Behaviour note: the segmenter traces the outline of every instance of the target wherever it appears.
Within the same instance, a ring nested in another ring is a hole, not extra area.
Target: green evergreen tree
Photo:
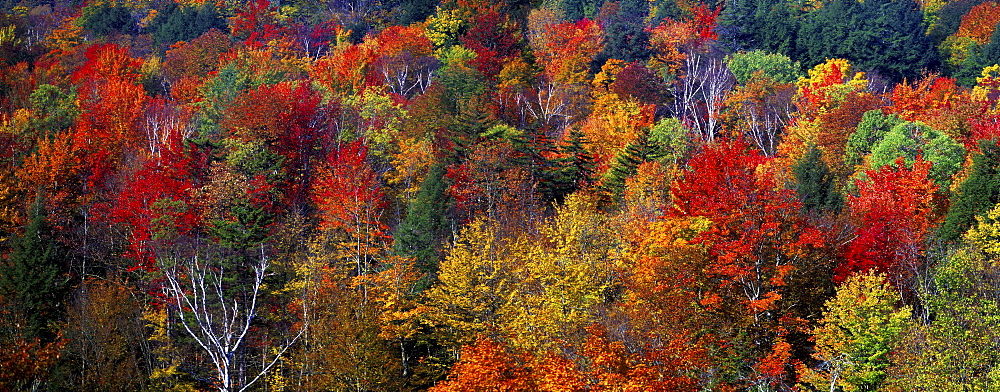
[[[830,58],[846,58],[859,69],[869,71],[873,70],[894,81],[900,81],[904,78],[916,79],[924,69],[932,69],[938,67],[938,56],[925,33],[926,29],[923,19],[923,14],[915,3],[890,0],[872,0],[861,2],[854,0],[833,0],[818,10],[809,13],[803,18],[797,37],[796,52],[792,57],[800,60],[809,68]]]
[[[834,182],[833,176],[827,165],[822,159],[822,151],[812,144],[808,151],[799,161],[793,169],[797,184],[796,189],[803,204],[803,210],[810,212],[818,211],[839,212],[843,204],[843,199]]]
[[[157,43],[165,46],[173,44],[179,41],[189,41],[200,36],[213,28],[226,31],[226,22],[218,13],[214,5],[210,3],[192,7],[181,7],[171,2],[154,20],[148,28]]]
[[[1000,147],[993,141],[981,141],[979,146],[982,152],[973,156],[973,164],[969,176],[958,188],[956,193],[952,195],[949,209],[939,233],[940,237],[946,241],[956,241],[976,222],[975,217],[986,213],[1000,201]]]
[[[433,273],[437,271],[442,243],[442,238],[447,232],[449,225],[445,213],[449,203],[446,194],[447,185],[444,180],[445,170],[443,164],[437,164],[431,167],[430,171],[421,184],[415,199],[408,205],[406,218],[397,227],[393,237],[395,241],[393,245],[394,252],[400,255],[414,257],[417,268],[424,272]]]
[[[720,18],[719,27],[720,41],[734,52],[753,50],[757,49],[769,52],[792,55],[796,53],[796,45],[799,28],[798,22],[801,12],[788,2],[779,0],[728,0]]]
[[[50,228],[46,222],[46,216],[40,200],[32,206],[28,224],[24,233],[11,239],[11,251],[5,263],[0,266],[0,294],[11,304],[15,319],[22,324],[14,327],[20,330],[27,339],[39,338],[45,341],[50,341],[56,337],[55,323],[63,317],[63,304],[69,289],[66,250],[52,238]]]
[[[81,9],[81,26],[92,33],[96,36],[105,36],[116,32],[125,34],[131,33],[135,25],[132,20],[130,10],[126,7],[122,5],[115,5],[108,3],[103,3],[96,5],[90,5],[86,6]]]
[[[567,144],[559,148],[561,157],[554,160],[555,167],[551,180],[551,198],[560,204],[570,193],[591,184],[596,169],[596,164],[593,158],[585,148],[586,138],[582,132],[573,128],[568,135]]]
[[[1000,64],[1000,29],[995,29],[992,34],[988,43],[984,45],[972,48],[969,55],[963,63],[961,68],[956,72],[955,76],[958,84],[970,87],[976,85],[976,79],[981,76],[983,68],[994,65]]]
[[[592,68],[596,71],[609,59],[617,59],[629,63],[638,61],[643,62],[648,59],[651,53],[649,47],[649,34],[643,21],[649,13],[649,2],[642,0],[620,0],[617,12],[607,16],[607,20],[602,20],[606,39],[603,50],[595,58]]]
[[[625,150],[616,157],[615,161],[604,176],[601,185],[601,189],[609,195],[614,202],[620,201],[624,193],[626,180],[637,173],[637,168],[643,163],[650,161],[655,161],[661,159],[664,155],[662,149],[655,143],[650,140],[648,133],[639,137],[637,141],[626,146]]]

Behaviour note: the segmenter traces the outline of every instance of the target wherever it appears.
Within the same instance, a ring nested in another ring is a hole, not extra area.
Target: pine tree
[[[446,185],[444,181],[445,170],[443,165],[439,164],[432,167],[420,187],[415,199],[409,204],[406,219],[397,227],[394,237],[394,250],[397,254],[414,257],[417,268],[424,272],[435,273],[438,267],[442,242],[441,238],[447,232],[448,224],[445,212],[448,205],[446,194]]]
[[[979,142],[981,153],[974,156],[972,168],[968,178],[959,186],[957,192],[952,196],[949,210],[940,231],[941,238],[946,241],[956,241],[976,221],[975,217],[987,212],[1000,201],[1000,147],[993,140]]]
[[[622,153],[617,156],[615,161],[604,176],[601,186],[601,189],[609,195],[614,202],[620,200],[624,193],[626,180],[637,173],[637,169],[643,162],[658,160],[663,156],[663,153],[657,145],[649,140],[648,133],[639,137],[636,142],[630,143]]]
[[[838,212],[843,204],[843,198],[836,188],[831,171],[822,159],[822,151],[812,144],[807,152],[799,161],[793,169],[797,184],[797,191],[802,202],[804,211],[821,211]]]
[[[561,157],[555,159],[553,163],[555,168],[550,179],[551,183],[548,189],[552,200],[561,203],[565,197],[578,189],[585,187],[591,183],[596,169],[596,165],[593,158],[584,146],[587,142],[585,135],[580,130],[572,129],[568,135],[567,144],[559,148]]]
[[[52,238],[41,201],[36,201],[31,211],[28,225],[24,233],[11,239],[11,252],[4,264],[0,265],[0,294],[11,303],[15,319],[24,324],[17,326],[27,339],[39,338],[47,342],[55,338],[56,332],[53,324],[61,318],[63,313],[63,302],[69,290],[65,250]]]

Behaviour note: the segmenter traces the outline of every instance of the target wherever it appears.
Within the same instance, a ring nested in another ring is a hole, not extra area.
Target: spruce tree
[[[630,143],[623,152],[616,157],[615,161],[604,176],[601,187],[606,193],[610,195],[612,200],[616,202],[620,200],[624,194],[626,180],[637,173],[638,166],[645,162],[658,160],[663,157],[663,152],[659,146],[650,140],[647,134],[639,137],[636,142]]]
[[[975,217],[986,213],[1000,201],[1000,156],[1000,147],[993,140],[985,140],[980,142],[981,153],[974,156],[971,171],[968,177],[958,188],[956,193],[952,196],[949,210],[945,216],[945,220],[940,230],[940,237],[946,241],[954,241],[958,239],[976,222]]]
[[[567,144],[559,148],[561,157],[554,159],[554,168],[549,189],[551,198],[560,204],[566,196],[590,183],[596,170],[596,165],[593,158],[584,146],[587,142],[585,136],[581,131],[574,129],[568,134]]]
[[[822,151],[812,144],[808,151],[799,161],[793,169],[797,184],[797,191],[803,204],[803,210],[809,212],[824,211],[837,212],[841,209],[843,201],[842,195],[837,191],[831,171],[822,159]]]
[[[24,233],[11,239],[11,251],[5,263],[0,266],[0,294],[10,305],[15,319],[23,323],[18,327],[27,339],[39,338],[45,341],[51,341],[56,335],[54,324],[63,317],[63,303],[69,289],[69,282],[65,251],[52,237],[50,229],[46,222],[41,201],[37,201],[31,210],[29,221]]]
[[[414,257],[417,268],[424,272],[433,273],[437,271],[440,253],[441,237],[447,232],[448,224],[445,213],[448,203],[445,191],[447,187],[444,180],[445,170],[444,165],[438,164],[433,166],[428,174],[421,184],[415,199],[408,206],[406,218],[397,227],[394,236],[394,252],[399,255]]]

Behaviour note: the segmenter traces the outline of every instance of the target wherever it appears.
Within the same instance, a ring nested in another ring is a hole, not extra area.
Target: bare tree
[[[253,321],[257,315],[257,303],[263,281],[267,274],[269,263],[262,246],[260,257],[252,266],[252,281],[242,293],[235,293],[223,280],[241,271],[227,270],[223,263],[202,260],[197,254],[183,260],[176,260],[172,263],[161,261],[160,266],[165,274],[168,285],[165,290],[169,299],[176,308],[182,327],[206,353],[213,365],[219,391],[245,391],[271,369],[283,355],[302,335],[309,325],[304,325],[293,337],[280,344],[274,357],[268,361],[266,357],[267,350],[263,350],[262,367],[252,378],[240,375],[239,366],[240,355]]]
[[[673,107],[673,115],[681,120],[693,130],[699,133],[703,141],[713,142],[719,127],[719,115],[726,98],[735,83],[735,79],[726,65],[721,59],[693,51],[686,56],[684,67],[684,73],[678,80],[675,92],[675,99]]]
[[[405,96],[411,96],[415,88],[422,94],[429,88],[435,71],[440,64],[433,56],[422,56],[416,57],[407,51],[399,55],[382,57],[379,61],[378,68],[390,92]]]
[[[783,87],[779,86],[773,93],[763,97],[757,97],[745,99],[738,106],[737,111],[744,124],[744,134],[767,156],[773,156],[780,141],[781,136],[791,120],[794,109],[791,98],[795,91],[793,84]]]

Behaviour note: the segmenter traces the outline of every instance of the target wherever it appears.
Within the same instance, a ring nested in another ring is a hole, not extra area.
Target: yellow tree
[[[910,323],[911,309],[907,306],[897,309],[898,297],[883,275],[868,272],[852,276],[840,286],[836,296],[825,304],[827,308],[819,326],[813,331],[817,351],[812,355],[820,363],[816,369],[808,369],[803,372],[803,382],[821,389],[852,391],[864,391],[877,390],[885,380],[891,363],[889,354],[895,347],[903,331]]]
[[[430,307],[426,322],[436,329],[437,338],[446,346],[452,348],[456,360],[459,347],[474,343],[479,335],[496,338],[501,309],[509,302],[514,292],[515,278],[511,272],[518,269],[509,254],[513,249],[498,238],[496,229],[484,220],[475,220],[461,231],[439,267],[438,283],[427,291],[424,302]]]
[[[521,260],[515,263],[519,268],[513,271],[517,278],[516,291],[500,313],[503,318],[502,327],[512,346],[536,354],[561,348],[580,346],[584,341],[585,327],[596,321],[599,306],[605,302],[604,295],[614,281],[611,268],[607,265],[610,258],[609,252],[612,248],[612,237],[607,229],[607,221],[597,210],[596,200],[575,193],[567,198],[564,205],[556,209],[556,216],[538,227],[539,237],[530,241],[526,239],[518,241],[529,244],[521,254],[507,254]]]

